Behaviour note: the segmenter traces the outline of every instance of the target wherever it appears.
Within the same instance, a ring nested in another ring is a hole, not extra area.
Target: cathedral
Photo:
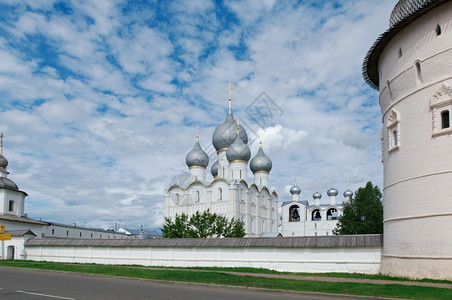
[[[213,213],[224,215],[230,219],[234,218],[243,222],[245,227],[246,236],[251,237],[259,236],[265,233],[276,233],[278,229],[278,193],[269,189],[269,174],[272,168],[272,161],[264,152],[261,141],[256,155],[251,160],[251,152],[248,146],[248,136],[245,130],[233,116],[231,108],[231,84],[229,84],[229,111],[224,122],[219,125],[215,130],[212,137],[212,141],[217,153],[216,161],[211,165],[210,170],[214,180],[210,182],[206,181],[206,169],[209,164],[209,157],[201,147],[199,143],[199,136],[197,135],[194,147],[186,156],[186,163],[189,170],[189,178],[183,183],[177,182],[173,184],[165,191],[165,217],[174,219],[176,215],[183,213],[190,216],[199,211],[209,210]],[[253,175],[253,181],[248,180],[248,165]]]

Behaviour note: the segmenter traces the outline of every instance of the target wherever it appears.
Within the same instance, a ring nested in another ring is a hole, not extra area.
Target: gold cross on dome
[[[229,99],[231,99],[231,91],[234,87],[232,83],[229,82],[226,88],[227,91],[228,89],[229,93]]]

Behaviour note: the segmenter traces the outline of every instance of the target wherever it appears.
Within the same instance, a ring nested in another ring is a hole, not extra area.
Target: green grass
[[[139,266],[106,265],[92,264],[78,264],[23,261],[0,261],[0,266],[40,269],[76,272],[81,273],[142,278],[174,281],[193,282],[234,286],[239,286],[302,291],[371,296],[418,299],[451,299],[452,289],[412,286],[404,286],[395,284],[381,285],[362,283],[326,282],[271,278],[233,275],[224,272],[260,273],[283,274],[278,272],[264,269],[240,268],[205,268],[199,269],[189,268],[183,269],[168,268],[156,269]],[[395,280],[399,279],[387,276],[378,275],[344,274],[333,273],[311,274],[304,273],[300,275],[347,277],[357,278]]]

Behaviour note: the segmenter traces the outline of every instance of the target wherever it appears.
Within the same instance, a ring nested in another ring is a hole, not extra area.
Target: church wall
[[[109,241],[110,246],[106,246],[95,241],[85,242],[79,241],[66,242],[62,240],[53,242],[48,239],[37,239],[26,243],[26,260],[43,261],[89,263],[155,266],[188,267],[241,267],[264,268],[287,272],[336,272],[377,274],[379,269],[381,254],[381,242],[370,245],[350,242],[344,243],[355,246],[317,247],[292,246],[296,244],[303,244],[307,242],[283,238],[258,238],[254,239],[208,239],[209,246],[203,245],[205,241],[190,241],[179,238],[177,242],[167,240],[121,241]],[[382,239],[379,235],[373,236],[364,236],[364,240]],[[359,239],[360,235],[351,237],[330,237],[334,239]],[[328,241],[323,240],[318,243],[329,245]],[[314,240],[308,242],[316,245],[317,241]],[[168,247],[169,242],[174,245]],[[234,246],[226,246],[227,243]],[[66,246],[60,244],[65,242]]]
[[[14,214],[18,216],[23,216],[24,214],[24,199],[25,195],[23,193],[6,189],[1,189],[0,192],[0,209],[1,209],[0,213],[4,213],[8,214],[9,213]],[[9,203],[10,199],[14,201],[14,207],[12,212],[9,211]]]

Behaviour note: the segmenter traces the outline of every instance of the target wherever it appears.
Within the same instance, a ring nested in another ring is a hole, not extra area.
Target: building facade
[[[28,218],[24,211],[25,205],[25,197],[28,196],[26,192],[20,190],[14,181],[7,177],[9,173],[7,170],[8,161],[3,154],[3,134],[0,134],[0,223],[5,229],[5,233],[11,235],[11,239],[3,241],[0,251],[0,259],[24,259],[24,244],[26,240],[36,237],[78,238],[83,239],[123,239],[132,238],[132,236],[107,230],[87,228],[74,225],[58,224],[59,223],[41,221]]]
[[[206,169],[209,164],[209,158],[199,144],[199,136],[197,136],[195,145],[186,157],[186,163],[189,169],[189,178],[183,182],[172,183],[165,191],[165,217],[173,219],[183,213],[189,216],[207,210],[213,213],[224,215],[230,219],[242,220],[245,226],[246,236],[259,236],[263,233],[278,232],[278,196],[276,192],[269,189],[269,174],[272,168],[271,159],[264,153],[261,142],[257,154],[250,161],[251,153],[248,144],[248,137],[244,128],[234,119],[231,109],[231,99],[229,95],[229,111],[225,121],[216,128],[212,137],[212,142],[217,152],[217,158],[210,168],[213,178],[211,182],[206,181]],[[248,165],[253,175],[253,181],[248,180]]]
[[[313,195],[314,204],[310,204],[305,200],[300,200],[301,189],[295,184],[290,190],[292,197],[291,201],[285,201],[282,205],[281,228],[281,234],[284,236],[324,236],[333,235],[333,229],[335,229],[339,218],[343,213],[343,207],[342,203],[337,203],[338,190],[334,188],[330,188],[327,192],[329,199],[329,203],[321,203],[322,194],[316,191]],[[348,190],[343,193],[345,201],[349,200],[353,193],[352,191]]]
[[[384,245],[381,267],[381,273],[399,276],[452,279],[452,241],[449,237],[452,229],[452,195],[450,189],[452,181],[452,160],[449,156],[452,145],[452,129],[450,119],[452,108],[452,1],[434,0],[400,0],[393,9],[390,18],[390,28],[378,38],[366,56],[363,66],[363,76],[370,86],[379,90],[379,101],[382,113],[382,155],[384,167]]]

